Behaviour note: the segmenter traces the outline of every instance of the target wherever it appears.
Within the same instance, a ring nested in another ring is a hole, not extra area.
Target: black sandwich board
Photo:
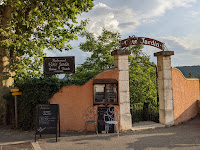
[[[60,136],[60,122],[59,105],[57,104],[41,104],[37,106],[37,115],[36,120],[35,137],[35,143],[36,141],[36,135],[40,135],[40,138],[42,134],[56,134],[56,143],[57,141],[57,133],[58,131],[57,126],[59,126],[59,138]]]

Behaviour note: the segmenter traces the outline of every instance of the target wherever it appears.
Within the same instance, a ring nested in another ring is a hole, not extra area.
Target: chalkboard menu
[[[75,71],[75,57],[73,56],[69,56],[67,57],[43,57],[43,69],[45,74],[57,74],[74,73]]]
[[[42,105],[38,105],[37,110],[37,118],[36,122],[35,139],[36,142],[36,134],[39,134],[41,137],[41,134],[56,134],[56,142],[57,140],[57,128],[59,116],[59,105],[57,104],[40,104]],[[60,134],[60,119],[59,121],[59,136]]]
[[[105,127],[104,114],[106,114],[106,110],[107,111],[109,107],[98,107],[98,133],[102,133],[102,131],[105,131]],[[107,132],[111,133],[114,133],[114,125],[110,125],[109,131]],[[113,107],[110,109],[112,110],[115,108]],[[105,117],[106,121],[109,121],[106,119]]]

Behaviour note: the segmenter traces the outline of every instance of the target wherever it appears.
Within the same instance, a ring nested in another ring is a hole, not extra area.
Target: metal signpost
[[[18,91],[20,90],[18,89],[11,89],[9,90],[13,93],[12,94],[15,98],[14,102],[15,104],[15,127],[18,128],[18,114],[17,101],[17,95],[21,95],[23,93]]]

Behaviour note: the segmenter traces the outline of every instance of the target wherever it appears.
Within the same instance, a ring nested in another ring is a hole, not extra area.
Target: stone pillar
[[[130,112],[130,104],[129,87],[129,74],[128,59],[128,55],[132,54],[131,53],[131,51],[127,50],[116,50],[112,51],[111,55],[114,56],[114,63],[115,67],[117,67],[119,71],[119,81],[118,85],[119,89],[119,95],[120,113],[120,127],[121,131],[130,130],[132,127],[132,120]]]
[[[171,59],[171,55],[174,55],[174,51],[162,51],[160,52],[154,53],[154,56],[157,56],[158,77],[159,103],[159,120],[161,124],[166,125],[173,125],[174,123],[174,113],[173,102],[172,83],[172,76]]]

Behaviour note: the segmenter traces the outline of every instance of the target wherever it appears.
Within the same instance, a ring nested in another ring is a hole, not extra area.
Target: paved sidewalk
[[[157,123],[150,121],[143,121],[141,122],[137,122],[132,125],[132,129],[130,130],[134,131],[138,131],[150,129],[163,128],[166,126],[159,123]]]
[[[153,130],[131,131],[124,133],[120,133],[119,137],[115,134],[102,135],[102,134],[97,135],[93,133],[85,136],[80,133],[74,133],[69,134],[69,133],[62,134],[62,137],[58,137],[58,142],[55,142],[55,138],[46,138],[40,139],[35,143],[38,147],[38,150],[96,150],[100,150],[104,149],[115,150],[123,150],[127,149],[136,150],[172,150],[170,149],[177,150],[200,150],[200,119],[199,117],[193,120],[192,120],[180,125],[170,127],[160,128]]]
[[[55,135],[42,135],[42,138],[37,137],[37,142],[34,142],[34,132],[30,132],[18,131],[7,129],[2,130],[0,126],[0,150],[21,150],[19,149],[28,150],[45,150],[98,150],[106,149],[113,150],[122,150],[126,149],[139,150],[185,150],[200,150],[200,117],[195,119],[187,122],[180,125],[169,127],[164,127],[151,130],[133,131],[129,131],[124,133],[120,133],[119,138],[116,134],[106,134],[108,135],[101,134],[97,135],[94,133],[87,133],[84,137],[84,134],[75,132],[61,133],[61,137],[58,137],[58,142],[55,142]],[[21,144],[17,144],[17,142],[22,142]]]
[[[0,126],[0,150],[29,150],[33,150],[33,146],[32,146],[31,142],[33,142],[34,136],[34,132],[32,131],[21,131],[13,129],[12,130],[10,126]]]

